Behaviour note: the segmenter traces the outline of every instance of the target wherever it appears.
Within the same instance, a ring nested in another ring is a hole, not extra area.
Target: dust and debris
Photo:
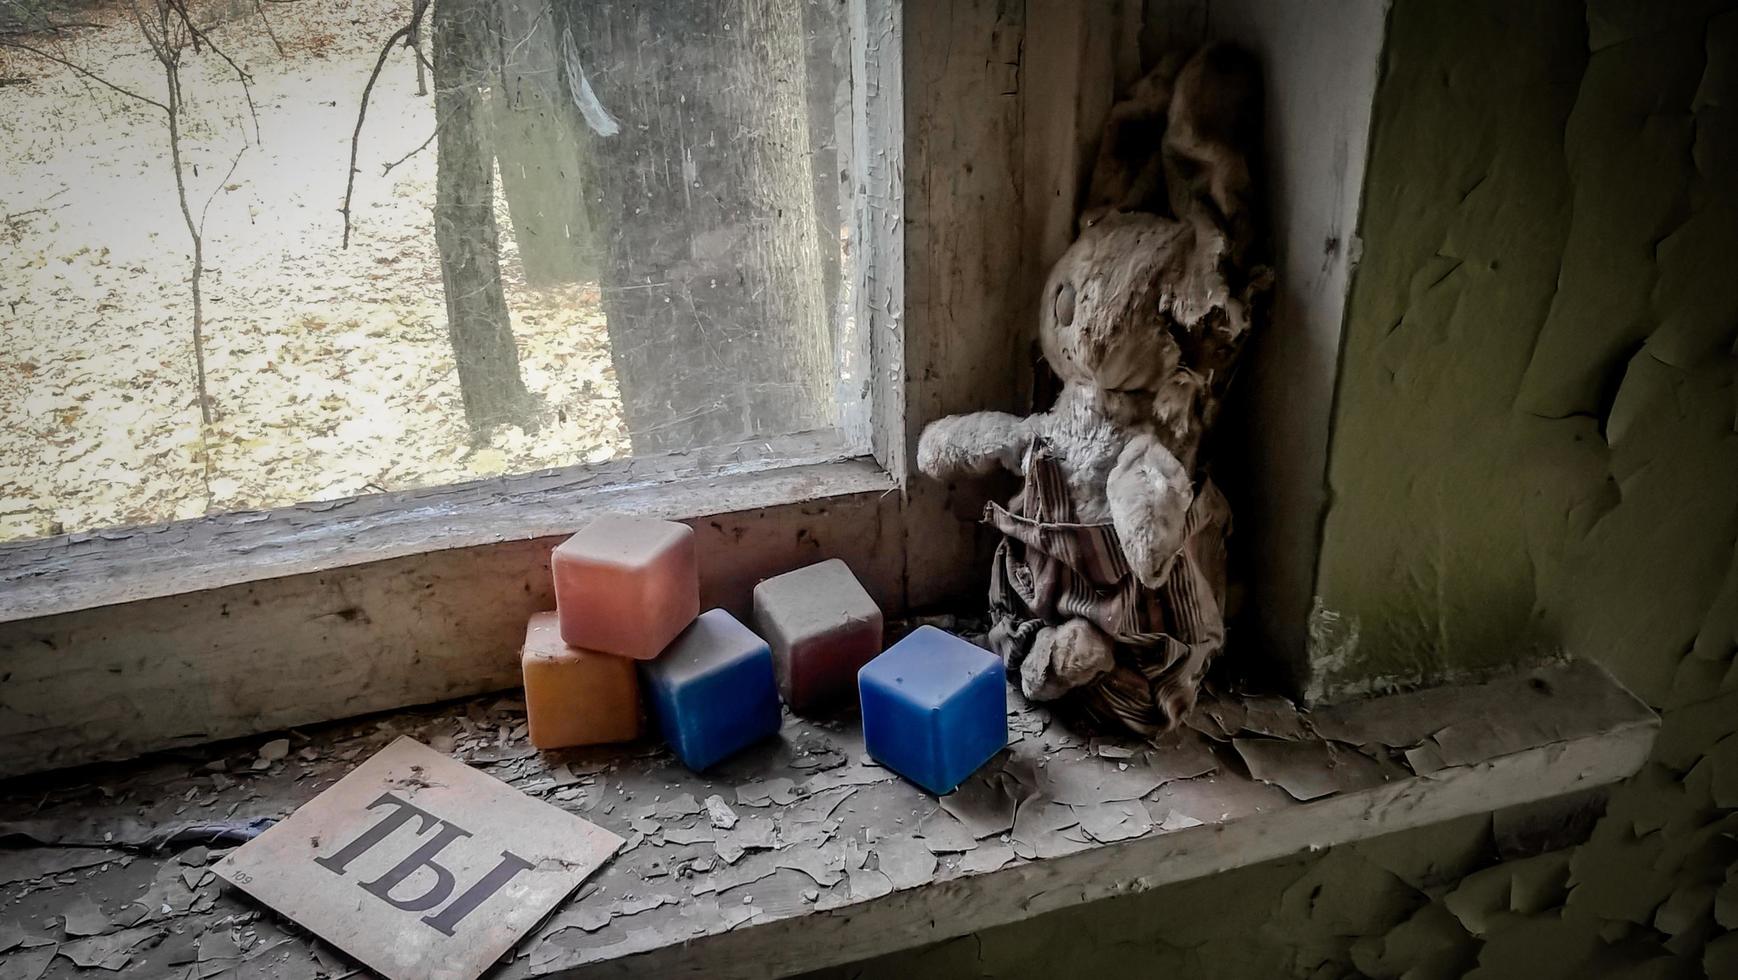
[[[1079,820],[1072,808],[1052,800],[1031,797],[1020,803],[1009,842],[1017,856],[1029,860],[1056,857],[1081,850],[1090,845],[1090,840],[1078,831]]]
[[[709,876],[692,887],[691,892],[695,897],[715,893],[719,894],[761,881],[777,872],[780,866],[769,856],[757,855],[752,859],[739,865],[735,865]]]
[[[779,816],[780,825],[786,827],[803,824],[818,824],[828,820],[841,805],[859,790],[853,786],[844,786],[809,794],[798,802],[783,809]]]
[[[800,871],[822,888],[830,888],[844,878],[845,870],[845,849],[841,846],[828,848],[797,848],[781,852],[777,859],[777,868]]]
[[[852,764],[815,775],[800,785],[799,792],[805,795],[813,795],[841,787],[866,786],[895,781],[897,777],[894,773],[881,767]]]
[[[794,749],[793,755],[789,764],[792,769],[822,771],[836,768],[845,764],[847,760],[845,753],[829,741],[822,738],[799,742]]]
[[[253,770],[263,770],[269,768],[273,763],[283,760],[288,756],[290,745],[288,738],[279,738],[266,742],[259,750],[257,756],[252,765]]]
[[[1018,804],[1022,794],[1018,782],[1001,771],[980,770],[959,786],[954,792],[939,799],[940,807],[952,816],[977,840],[1005,833],[1013,827]]]
[[[1060,803],[1086,805],[1139,799],[1151,793],[1168,780],[1164,774],[1154,770],[1144,762],[1124,768],[1120,766],[1073,764],[1088,757],[1073,758],[1063,755],[1038,768],[1038,792]]]
[[[599,909],[582,909],[577,911],[573,924],[585,932],[597,932],[609,924],[613,917],[613,913],[609,910]]]
[[[110,929],[110,920],[91,899],[88,895],[78,894],[62,913],[62,928],[69,936],[76,937],[96,936]]]
[[[1243,731],[1275,738],[1293,740],[1305,738],[1308,734],[1305,720],[1294,703],[1280,695],[1259,695],[1243,697]]]
[[[966,874],[983,874],[998,870],[1016,859],[1016,854],[1009,844],[999,841],[989,841],[960,857],[957,867],[960,872]]]
[[[931,853],[957,853],[973,850],[978,846],[978,839],[963,823],[941,806],[920,821],[917,833]]]
[[[1149,746],[1140,753],[1140,758],[1147,769],[1167,782],[1204,775],[1217,771],[1220,764],[1207,738],[1185,727],[1154,739]]]
[[[714,845],[720,858],[727,863],[735,863],[744,852],[752,850],[768,850],[777,846],[777,826],[771,817],[757,815],[742,815],[731,829],[714,829]]]
[[[796,801],[798,797],[793,780],[787,777],[777,777],[769,780],[751,782],[737,787],[735,791],[738,803],[742,805],[761,807],[772,805],[784,806]]]
[[[737,816],[725,802],[720,795],[715,794],[707,797],[703,803],[712,827],[719,830],[730,830],[735,827],[738,821]]]
[[[1233,745],[1248,767],[1253,778],[1282,788],[1295,799],[1305,802],[1333,794],[1369,788],[1387,781],[1391,776],[1376,759],[1352,749],[1338,749],[1326,742],[1236,738]]]
[[[658,801],[649,808],[647,812],[663,819],[673,819],[700,813],[703,809],[702,804],[690,793],[685,792],[666,800]]]
[[[1110,740],[1095,738],[1090,741],[1091,752],[1098,757],[1111,760],[1126,760],[1132,758],[1140,751],[1138,747],[1130,744],[1125,740]]]
[[[1216,741],[1227,741],[1242,729],[1245,715],[1240,703],[1234,699],[1226,699],[1214,696],[1205,691],[1191,711],[1184,719],[1184,725]]]
[[[1165,832],[1171,832],[1204,825],[1204,821],[1182,813],[1178,811],[1172,810],[1157,824],[1158,829]]]
[[[0,849],[0,884],[32,880],[105,863],[116,860],[122,856],[122,852],[96,848],[77,848],[35,847],[26,849]]]
[[[1095,841],[1108,844],[1143,836],[1152,829],[1153,824],[1144,806],[1131,802],[1110,802],[1072,808],[1082,830]]]
[[[888,876],[879,870],[864,868],[847,868],[849,898],[853,901],[864,901],[882,897],[891,893],[895,889]]]
[[[1447,767],[1439,746],[1432,740],[1427,740],[1419,745],[1405,750],[1402,754],[1406,763],[1416,775],[1428,775]]]
[[[710,825],[703,823],[697,823],[691,827],[681,828],[664,827],[662,836],[665,843],[676,845],[689,845],[715,842],[714,830]]]
[[[881,839],[875,845],[874,850],[879,870],[885,875],[895,890],[902,890],[926,884],[933,879],[938,859],[922,841],[909,834],[896,834]]]
[[[727,780],[690,773],[657,745],[631,746],[616,752],[538,753],[517,737],[516,703],[484,701],[401,712],[386,720],[335,724],[296,735],[316,752],[303,779],[299,761],[253,773],[257,749],[213,747],[209,756],[119,767],[101,779],[106,793],[79,779],[55,777],[30,794],[0,792],[0,832],[9,846],[49,840],[48,845],[0,848],[0,871],[23,886],[38,922],[55,922],[87,882],[128,879],[128,890],[91,891],[112,914],[97,939],[138,928],[142,949],[154,930],[177,929],[159,950],[216,927],[225,917],[252,914],[251,902],[207,876],[215,842],[199,834],[227,828],[215,845],[234,843],[246,821],[285,815],[396,735],[449,734],[456,758],[491,759],[491,773],[526,791],[543,793],[629,840],[613,861],[528,940],[501,974],[509,980],[816,910],[837,909],[948,878],[987,874],[1015,865],[1175,831],[1367,785],[1366,769],[1378,778],[1407,776],[1397,764],[1304,733],[1295,739],[1278,704],[1217,710],[1212,716],[1238,727],[1224,749],[1190,727],[1141,746],[1088,740],[1061,728],[1042,706],[1018,705],[1010,725],[1031,733],[939,801],[865,758],[857,730],[787,718],[782,736],[733,760]],[[1340,735],[1386,729],[1374,704],[1334,712]],[[190,788],[212,797],[216,814],[237,807],[230,821],[176,818]],[[52,948],[53,938],[0,929],[10,959]],[[286,976],[315,961],[311,939],[283,936],[273,958],[294,954]],[[175,840],[167,852],[125,853],[109,842]],[[113,963],[128,950],[97,943],[79,955]],[[1419,738],[1469,717],[1465,711],[1443,711]],[[836,758],[830,769],[797,768],[792,760]],[[1237,759],[1284,791],[1244,777]],[[1401,752],[1376,741],[1368,750],[1398,760]],[[1536,893],[1549,895],[1556,881],[1541,873]],[[247,771],[239,781],[209,765],[227,759],[226,772]],[[194,964],[201,950],[189,940],[183,954]],[[77,838],[99,846],[65,847],[63,838]],[[335,974],[349,968],[327,950]],[[1249,737],[1250,726],[1274,736]]]
[[[634,916],[670,904],[675,904],[678,900],[675,896],[659,894],[639,897],[630,897],[619,900],[610,906],[610,914],[615,917]]]
[[[166,930],[159,926],[141,926],[62,944],[58,952],[80,967],[117,971],[123,969],[132,958],[135,948],[164,934]]]
[[[735,908],[728,908],[721,910],[721,921],[725,931],[730,931],[752,920],[762,914],[762,910],[749,903]]]

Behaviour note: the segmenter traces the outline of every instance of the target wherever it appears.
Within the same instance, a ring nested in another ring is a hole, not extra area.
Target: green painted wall
[[[1217,977],[1738,978],[1738,370],[1738,0],[1395,0],[1378,97],[1362,230],[1363,254],[1349,309],[1330,458],[1331,489],[1312,635],[1317,691],[1342,692],[1451,677],[1562,649],[1599,660],[1664,715],[1654,759],[1616,793],[1585,845],[1504,861],[1489,818],[1476,818],[1092,906],[835,971],[848,977]]]
[[[1697,700],[1730,683],[1738,589],[1738,438],[1732,348],[1738,317],[1738,17],[1702,0],[1492,3],[1402,2],[1393,9],[1364,204],[1364,258],[1350,300],[1329,465],[1331,499],[1317,580],[1316,690],[1333,693],[1430,680],[1559,648],[1599,660],[1655,705]]]

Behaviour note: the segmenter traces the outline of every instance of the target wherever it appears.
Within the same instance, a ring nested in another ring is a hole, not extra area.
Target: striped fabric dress
[[[1207,665],[1223,646],[1226,585],[1226,539],[1230,530],[1230,507],[1211,480],[1202,479],[1186,517],[1184,544],[1161,589],[1144,587],[1130,570],[1112,523],[1076,523],[1064,475],[1056,459],[1040,443],[1030,450],[1024,487],[1008,509],[991,502],[984,518],[1004,535],[994,559],[990,595],[991,641],[1012,672],[1018,670],[1040,629],[1084,617],[1115,641],[1115,669],[1066,694],[1056,706],[1087,724],[1104,729],[1124,728],[1146,737],[1172,729],[1190,709]]]

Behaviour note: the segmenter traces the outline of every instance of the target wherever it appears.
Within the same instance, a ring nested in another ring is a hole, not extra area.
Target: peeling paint
[[[1329,466],[1332,499],[1309,627],[1310,693],[1344,695],[1480,672],[1564,651],[1597,660],[1663,713],[1653,759],[1610,795],[1586,839],[1507,832],[1530,818],[1506,813],[1264,865],[852,967],[851,977],[1151,976],[1452,978],[1738,977],[1738,689],[1738,165],[1738,4],[1730,0],[1474,0],[1393,5],[1359,240],[1366,243],[1351,300]]]

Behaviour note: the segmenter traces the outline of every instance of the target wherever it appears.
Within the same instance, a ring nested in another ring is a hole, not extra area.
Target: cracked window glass
[[[842,433],[866,416],[867,362],[849,310],[852,254],[850,41],[843,0],[0,0],[0,402],[0,541],[447,485],[626,457],[714,450],[727,461],[861,449]]]

